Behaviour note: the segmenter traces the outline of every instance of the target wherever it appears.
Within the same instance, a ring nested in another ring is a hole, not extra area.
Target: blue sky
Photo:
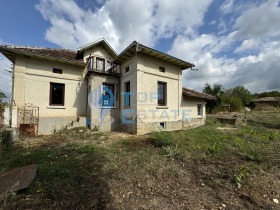
[[[30,0],[26,1],[18,0],[0,0],[0,44],[8,44],[74,49],[103,37],[119,52],[134,40],[195,64],[199,71],[183,71],[183,85],[187,87],[202,90],[204,83],[218,83],[228,88],[238,85],[243,85],[253,92],[280,90],[280,66],[279,62],[280,58],[280,15],[279,0],[196,0],[148,0],[74,0]],[[11,91],[11,74],[2,70],[11,66],[8,60],[0,56],[0,88],[9,96]]]

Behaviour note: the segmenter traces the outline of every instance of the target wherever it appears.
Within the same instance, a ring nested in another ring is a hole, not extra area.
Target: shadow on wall
[[[88,94],[87,91],[88,91],[87,88],[88,83],[87,80],[83,80],[79,89],[77,86],[77,90],[75,100],[73,106],[74,107],[75,107],[77,111],[76,114],[77,117],[86,117],[87,115],[87,102],[88,104],[87,95]]]

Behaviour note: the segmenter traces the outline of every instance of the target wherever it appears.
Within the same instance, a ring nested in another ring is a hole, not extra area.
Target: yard
[[[2,194],[0,198],[0,209],[51,209],[55,208],[78,209],[280,209],[276,199],[280,200],[280,131],[257,126],[243,126],[237,127],[223,126],[211,119],[207,125],[185,131],[167,132],[156,132],[148,135],[136,136],[123,134],[94,132],[81,128],[70,130],[61,131],[49,136],[33,138],[24,138],[14,145],[1,148],[0,172],[17,167],[32,164],[39,164],[36,176],[30,187],[15,194]]]
[[[260,122],[269,125],[276,126],[280,127],[280,114],[279,110],[278,112],[269,111],[271,112],[266,111],[268,112],[255,111],[257,112],[249,112],[248,115],[248,119],[255,122]]]

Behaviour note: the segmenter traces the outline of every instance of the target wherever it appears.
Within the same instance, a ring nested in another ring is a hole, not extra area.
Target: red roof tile
[[[193,90],[185,88],[183,88],[183,95],[188,96],[186,97],[200,98],[210,100],[216,100],[216,97],[213,96],[208,94],[203,93]]]
[[[0,47],[0,51],[4,54],[6,52],[23,55],[38,57],[45,58],[54,59],[60,61],[72,63],[77,64],[85,64],[83,60],[81,59],[76,59],[76,57],[77,53],[74,51],[66,49],[45,48],[37,47],[16,46],[14,45],[1,45]]]

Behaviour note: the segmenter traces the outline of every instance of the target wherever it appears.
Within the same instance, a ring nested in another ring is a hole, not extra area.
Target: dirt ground
[[[29,188],[7,198],[0,196],[2,200],[6,199],[7,203],[2,209],[143,209],[274,209],[280,209],[280,205],[272,199],[280,199],[280,171],[279,164],[280,156],[275,155],[273,148],[280,149],[278,131],[265,130],[265,136],[258,134],[258,128],[250,127],[243,131],[238,127],[219,125],[215,125],[175,132],[166,132],[155,138],[153,135],[146,135],[136,136],[128,134],[111,132],[107,133],[92,132],[84,129],[78,129],[62,132],[49,136],[40,136],[36,138],[25,138],[20,141],[10,151],[1,152],[0,171],[10,168],[35,163],[39,165],[37,174],[33,183]],[[265,140],[267,151],[263,155],[261,160],[249,161],[243,153],[250,150],[238,150],[239,146],[234,145],[239,141],[246,138],[258,148],[259,140],[269,139],[273,135],[273,140]],[[154,142],[155,139],[166,140],[172,139],[176,144],[160,146]],[[275,158],[267,159],[270,149]]]

